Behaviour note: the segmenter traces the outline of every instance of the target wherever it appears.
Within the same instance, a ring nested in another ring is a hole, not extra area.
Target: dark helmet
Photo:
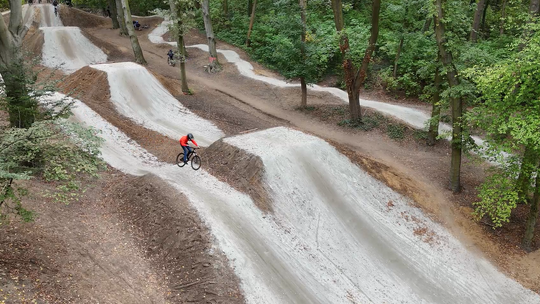
[[[194,138],[192,134],[190,133],[188,133],[187,137],[188,135],[188,139],[192,140]]]

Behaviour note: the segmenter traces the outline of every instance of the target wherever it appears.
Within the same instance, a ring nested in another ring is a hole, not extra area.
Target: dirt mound
[[[81,28],[81,33],[95,45],[101,49],[107,56],[109,61],[133,61],[134,57],[132,53],[128,51],[125,51],[114,45],[99,38],[98,38],[91,34],[85,29]]]
[[[119,114],[110,100],[110,90],[106,73],[89,67],[85,67],[68,76],[61,84],[59,88],[64,94],[72,94],[72,96],[82,101],[93,110],[109,122],[118,128],[144,148],[164,162],[174,163],[180,150],[178,142],[164,136],[157,132],[145,128],[137,124],[130,119]]]
[[[23,46],[24,50],[30,52],[36,57],[41,57],[43,45],[44,45],[44,35],[42,31],[40,31],[37,23],[34,23],[27,33],[23,40]]]
[[[148,258],[156,263],[157,269],[165,269],[169,278],[169,296],[167,300],[173,303],[243,303],[243,297],[239,289],[239,282],[229,265],[227,259],[224,255],[213,248],[209,231],[202,223],[195,210],[191,207],[187,198],[155,176],[149,175],[142,177],[133,177],[127,178],[112,189],[109,199],[112,206],[116,206],[117,214],[123,221],[124,225],[130,229]]]
[[[112,27],[112,21],[108,18],[102,17],[89,13],[83,11],[75,8],[68,8],[67,6],[63,6],[59,11],[60,13],[60,17],[64,26],[77,26],[82,28],[101,27]]]
[[[273,212],[271,201],[263,183],[264,167],[262,160],[258,157],[243,150],[226,143],[222,139],[209,146],[202,154],[203,160],[207,163],[206,167],[209,173],[213,175],[222,181],[227,183],[239,191],[247,194],[251,197],[258,208],[265,212]]]

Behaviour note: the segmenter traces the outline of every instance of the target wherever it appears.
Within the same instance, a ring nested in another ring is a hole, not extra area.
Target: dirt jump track
[[[76,296],[87,302],[132,303],[192,302],[201,303],[426,303],[525,303],[540,304],[540,296],[503,274],[487,260],[472,253],[442,225],[434,221],[412,202],[369,174],[325,140],[287,126],[279,126],[226,137],[218,124],[191,111],[179,102],[155,76],[144,67],[130,62],[98,64],[106,61],[108,57],[75,27],[63,27],[59,18],[51,14],[52,6],[38,6],[44,40],[42,58],[44,65],[55,66],[63,62],[67,74],[89,65],[68,78],[63,90],[77,90],[76,76],[93,75],[98,79],[85,86],[73,109],[73,119],[98,130],[103,140],[102,157],[115,173],[107,173],[110,182],[95,190],[96,200],[88,207],[102,210],[94,218],[81,209],[90,226],[104,224],[86,235],[91,241],[75,251],[76,258],[67,257],[74,248],[67,248],[66,258],[76,262],[79,271],[71,284],[82,289],[66,302],[76,302]],[[200,171],[178,167],[148,147],[167,140],[167,144],[191,130],[196,130],[196,140],[208,148],[201,153],[208,161]],[[279,87],[284,85],[278,80],[253,74],[253,66],[234,52],[221,50],[223,54],[247,77]],[[412,124],[419,124],[425,115],[419,111],[378,105]],[[148,38],[152,43],[163,43],[164,26],[160,25]],[[160,139],[155,141],[133,140],[134,128]],[[85,283],[110,294],[93,293]],[[90,85],[102,83],[102,94]],[[76,237],[71,236],[66,243],[77,244]],[[65,95],[57,93],[50,98],[61,99]],[[107,278],[91,285],[92,279]],[[125,290],[137,291],[128,296]],[[74,227],[74,222],[63,225]]]

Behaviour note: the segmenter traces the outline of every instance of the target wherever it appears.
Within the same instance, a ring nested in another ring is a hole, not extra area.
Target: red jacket
[[[182,147],[183,146],[188,146],[188,141],[194,142],[192,143],[195,144],[198,148],[198,144],[193,140],[189,140],[187,135],[182,137],[181,138],[179,141]]]

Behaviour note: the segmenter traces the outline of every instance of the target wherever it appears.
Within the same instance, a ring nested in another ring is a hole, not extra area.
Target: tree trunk
[[[531,245],[535,230],[536,223],[539,216],[540,198],[540,171],[538,171],[536,178],[536,185],[532,203],[531,204],[529,213],[527,221],[525,227],[525,231],[524,236],[522,241],[522,245],[525,250],[530,251],[531,249]]]
[[[125,18],[123,9],[122,0],[115,0],[117,11],[118,20],[120,31],[120,35],[127,36],[128,34],[128,30],[127,30]]]
[[[191,94],[188,85],[187,80],[187,76],[185,64],[186,58],[186,53],[184,45],[183,28],[183,23],[181,19],[182,18],[178,18],[178,10],[176,6],[175,0],[169,0],[170,7],[173,20],[176,20],[178,29],[177,38],[177,47],[180,54],[178,59],[180,63],[179,68],[180,66],[181,80],[181,89],[184,94]]]
[[[302,28],[301,37],[301,53],[302,59],[305,64],[306,56],[306,51],[305,47],[307,26],[306,21],[306,12],[307,0],[299,0],[300,11],[301,15]],[[300,77],[301,89],[301,107],[305,108],[307,105],[307,86],[306,82],[305,77]]]
[[[252,6],[252,10],[251,15],[250,22],[248,30],[246,42],[246,46],[250,47],[250,38],[254,22],[256,9],[257,0],[254,0]]]
[[[3,18],[0,18],[0,73],[3,77],[5,88],[5,92],[7,99],[7,108],[9,115],[10,123],[11,127],[27,128],[32,125],[38,112],[38,106],[36,101],[28,95],[28,91],[26,85],[26,75],[23,63],[23,57],[21,49],[22,41],[29,28],[23,24],[22,3],[18,0],[9,0],[10,8],[10,14],[9,23],[7,26]]]
[[[142,65],[146,65],[147,63],[145,59],[137,37],[134,29],[130,9],[129,4],[129,0],[121,0],[125,23],[130,39],[133,50],[135,57],[136,62]]]
[[[380,9],[380,0],[374,0],[372,3],[372,23],[371,34],[368,47],[367,46],[361,66],[356,73],[352,60],[346,56],[350,49],[348,38],[345,32],[342,31],[344,25],[343,21],[342,4],[341,0],[332,0],[332,7],[334,14],[334,18],[336,29],[340,35],[340,50],[342,54],[343,60],[344,75],[348,94],[350,114],[351,120],[356,121],[361,121],[361,110],[359,102],[359,92],[361,87],[365,81],[370,60],[375,47],[378,36],[379,27],[378,25]]]
[[[471,31],[470,36],[470,40],[471,42],[475,42],[477,41],[478,33],[480,28],[480,24],[485,6],[485,0],[478,0],[477,5],[476,11],[475,12]]]
[[[118,17],[117,13],[116,2],[115,0],[108,0],[108,3],[110,8],[111,16],[110,16],[112,21],[113,29],[118,29],[119,27]]]
[[[431,25],[432,19],[430,16],[429,18],[427,18],[424,24],[422,32],[424,33],[428,31],[429,30]]]
[[[223,0],[222,4],[222,8],[224,15],[228,21],[229,19],[228,4],[228,0]]]
[[[516,181],[516,189],[519,196],[520,202],[527,203],[527,200],[531,183],[531,175],[535,170],[537,166],[537,154],[533,146],[526,146],[522,158],[520,172],[517,180]]]
[[[373,0],[372,5],[371,36],[370,34],[369,44],[365,52],[362,62],[361,66],[355,78],[354,85],[356,106],[358,113],[358,118],[361,119],[360,107],[359,100],[359,93],[362,85],[364,85],[367,75],[368,67],[375,49],[379,31],[379,16],[380,12],[381,0]]]
[[[537,15],[538,15],[540,7],[540,0],[531,0],[530,3],[529,12],[533,17]]]
[[[219,64],[217,52],[216,47],[216,42],[214,36],[211,20],[209,8],[209,0],[203,0],[202,5],[203,18],[208,42],[210,59],[209,57],[209,64],[207,67],[207,71],[211,73],[219,72],[221,69],[221,65]]]
[[[452,138],[451,145],[452,153],[451,158],[450,181],[450,188],[455,194],[461,191],[460,176],[462,149],[462,128],[461,124],[462,116],[462,102],[460,98],[450,97],[450,103],[452,111]],[[442,22],[444,19],[442,4],[442,0],[436,0],[436,15],[434,18],[436,39],[442,63],[446,69],[446,72],[448,83],[451,88],[456,87],[459,83],[457,71],[453,63],[452,54],[446,51],[445,46],[446,42],[444,26]]]
[[[247,16],[251,16],[253,7],[253,0],[248,0],[247,9]]]
[[[440,113],[441,110],[440,99],[441,86],[442,82],[442,77],[440,73],[440,68],[438,64],[435,71],[434,84],[434,92],[432,102],[433,103],[432,107],[432,111],[430,123],[428,133],[428,145],[432,146],[436,144],[439,129]]]
[[[501,13],[500,33],[500,35],[503,35],[504,33],[504,27],[506,15],[506,8],[507,0],[503,0],[502,8]]]
[[[398,62],[400,57],[400,53],[401,53],[404,41],[404,36],[402,35],[397,51],[394,64],[393,77],[394,78],[398,77],[397,76],[397,72]]]
[[[487,32],[485,26],[485,21],[488,5],[489,7],[489,0],[485,0],[485,3],[482,15],[481,26],[479,27],[483,30],[481,31]]]

